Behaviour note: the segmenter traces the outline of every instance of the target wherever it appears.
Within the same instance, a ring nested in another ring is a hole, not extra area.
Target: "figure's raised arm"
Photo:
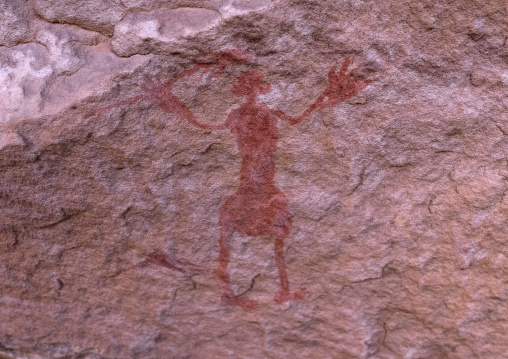
[[[154,81],[150,79],[147,79],[144,89],[144,93],[149,96],[150,100],[158,104],[165,112],[172,113],[182,120],[184,120],[197,127],[208,130],[218,130],[227,128],[227,123],[218,125],[202,123],[196,120],[195,116],[191,110],[177,97],[173,94],[172,87],[174,80],[166,82]]]
[[[173,84],[179,80],[199,73],[202,76],[210,73],[212,77],[220,76],[228,66],[244,64],[252,60],[252,56],[241,50],[237,49],[227,49],[217,52],[210,52],[199,55],[194,66],[179,73],[171,79],[166,81],[154,80],[147,76],[141,86],[141,93],[127,99],[98,109],[86,115],[86,118],[102,114],[115,108],[133,105],[138,102],[142,101],[158,105],[166,112],[173,113],[178,117],[186,120],[190,123],[200,128],[213,130],[226,128],[226,124],[220,125],[203,124],[197,121],[194,115],[180,99],[173,94]]]
[[[277,116],[293,125],[299,123],[316,109],[331,106],[337,104],[357,95],[362,89],[366,88],[371,81],[365,81],[354,74],[359,70],[359,67],[355,68],[347,74],[346,73],[351,61],[350,57],[345,59],[345,60],[340,70],[337,72],[335,66],[331,67],[328,74],[328,86],[321,94],[312,105],[310,105],[299,117],[293,117],[280,110],[274,111]]]
[[[202,123],[197,121],[192,113],[190,113],[192,117],[185,118],[189,123],[197,127],[208,130],[221,130],[226,129],[228,128],[231,121],[231,113],[228,117],[222,124],[218,124],[218,125],[214,124],[210,124]]]

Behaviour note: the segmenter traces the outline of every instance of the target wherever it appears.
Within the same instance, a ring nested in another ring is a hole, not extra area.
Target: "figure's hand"
[[[154,103],[164,108],[167,101],[173,97],[172,88],[172,81],[164,82],[160,80],[156,79],[155,80],[148,76],[145,76],[144,82],[140,85],[144,96],[147,101],[151,103]]]
[[[146,77],[145,82],[142,86],[145,100],[158,105],[166,112],[175,114],[178,117],[189,121],[193,119],[193,115],[183,102],[178,99],[173,93],[172,87],[174,80],[171,80],[164,82]]]
[[[194,114],[191,111],[180,99],[173,94],[172,86],[177,78],[176,78],[163,82],[159,80],[152,80],[151,78],[147,77],[142,87],[144,93],[143,98],[150,103],[157,104],[160,108],[166,112],[174,114],[177,117],[187,121],[193,125],[203,129],[212,130],[217,130],[227,128],[228,122],[219,125],[211,124],[204,124],[196,121]]]
[[[337,73],[335,65],[330,70],[328,76],[328,86],[320,97],[320,100],[318,106],[321,107],[330,106],[344,101],[357,95],[362,89],[366,88],[371,81],[365,81],[354,74],[361,68],[359,67],[352,70],[347,74],[346,73],[351,61],[350,57],[345,59],[345,60],[340,70]]]

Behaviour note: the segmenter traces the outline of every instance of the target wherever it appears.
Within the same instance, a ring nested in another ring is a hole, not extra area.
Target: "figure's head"
[[[268,94],[271,90],[271,85],[263,80],[263,76],[261,73],[248,71],[249,72],[243,72],[238,79],[237,83],[234,86],[232,91],[234,95],[239,96],[249,96],[261,94]]]

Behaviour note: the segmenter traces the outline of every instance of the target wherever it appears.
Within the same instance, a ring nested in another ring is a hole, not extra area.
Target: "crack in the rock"
[[[189,278],[189,279],[191,282],[193,287],[192,290],[196,290],[197,288],[197,283],[194,281],[193,276],[194,275],[190,275]]]
[[[57,278],[57,282],[58,286],[56,292],[56,296],[59,297],[61,296],[61,290],[63,289],[64,285],[63,281],[59,278]]]
[[[453,168],[448,174],[448,179],[452,182],[452,186],[456,194],[463,198],[458,190],[458,186],[454,178],[453,179],[452,171],[455,169]]]
[[[208,144],[207,146],[204,150],[200,151],[200,154],[205,154],[209,152],[210,152],[210,151],[214,145],[219,145],[219,143],[215,142]]]
[[[178,288],[175,288],[171,301],[171,304],[175,302],[177,297],[178,292]]]
[[[251,279],[251,282],[249,287],[243,292],[237,295],[240,296],[241,296],[247,293],[251,290],[252,290],[255,284],[256,279],[262,274],[260,273],[259,273]]]
[[[59,292],[62,288],[63,290],[64,284],[61,279],[58,278],[57,280],[58,284],[58,290]]]
[[[386,347],[386,339],[388,331],[387,330],[386,326],[386,322],[383,322],[383,326],[384,334],[382,342],[382,345]]]
[[[406,163],[397,164],[389,163],[388,166],[390,168],[399,168],[410,167],[414,165],[412,162],[404,162]]]
[[[502,129],[502,127],[497,124],[495,124],[495,125],[499,131],[504,135],[502,136],[507,136],[508,134],[507,132]]]
[[[19,132],[16,132],[16,133],[22,140],[25,146],[28,147],[29,150],[31,150],[35,149],[35,145],[32,140],[28,137],[24,135]]]
[[[64,208],[60,208],[60,209],[62,216],[61,218],[53,222],[52,222],[38,226],[36,227],[40,229],[51,228],[71,218],[84,212],[84,210],[80,210],[74,213],[67,213]]]
[[[132,234],[132,227],[127,217],[128,212],[130,212],[132,208],[132,206],[130,206],[122,212],[119,216],[124,222],[124,226],[127,228],[127,232],[129,236]]]
[[[396,272],[394,270],[388,271],[387,272],[387,267],[395,261],[393,260],[392,260],[387,263],[381,268],[381,274],[378,276],[374,277],[370,277],[363,279],[355,281],[351,281],[347,284],[344,285],[337,293],[339,294],[345,290],[347,288],[353,288],[355,284],[364,283],[372,281],[381,279],[392,273]]]
[[[11,49],[17,46],[31,44],[36,43],[40,43],[36,41],[20,41],[15,44],[10,46],[8,45],[0,45],[0,48],[4,48]]]
[[[434,152],[435,154],[446,153],[452,153],[463,154],[463,152],[451,150],[435,150]]]
[[[19,236],[17,231],[13,229],[11,229],[11,232],[13,236],[14,240],[13,246],[17,246],[19,243]]]
[[[364,181],[364,177],[366,169],[365,170],[365,166],[363,166],[361,172],[360,171],[359,177],[360,177],[358,182],[352,189],[349,194],[346,195],[346,197],[352,195],[359,187],[363,185]]]
[[[108,38],[112,38],[114,30],[115,25],[117,24],[111,24],[112,31],[107,33],[107,34],[102,32],[91,30],[93,29],[83,27],[76,23],[73,23],[61,20],[51,20],[44,17],[39,11],[36,6],[32,5],[33,11],[33,15],[41,21],[47,24],[67,25],[70,26],[79,28],[79,29],[87,31],[96,33],[107,37]],[[105,25],[106,28],[109,25]]]
[[[432,195],[430,200],[429,201],[427,205],[428,212],[432,214],[433,213],[431,209],[431,207],[433,204],[434,199],[438,196]]]

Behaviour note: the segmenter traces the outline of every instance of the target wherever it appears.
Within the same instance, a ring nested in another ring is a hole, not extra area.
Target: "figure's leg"
[[[280,283],[280,289],[276,294],[274,299],[276,303],[280,304],[288,301],[295,300],[304,300],[309,295],[305,288],[301,288],[300,290],[295,292],[291,292],[290,289],[289,282],[287,274],[287,268],[285,263],[284,254],[284,243],[285,235],[278,235],[275,240],[275,261],[278,268]]]
[[[228,272],[228,268],[230,256],[229,240],[233,233],[233,230],[224,228],[222,226],[219,241],[219,265],[214,271],[214,276],[221,284],[223,289],[223,293],[221,301],[222,305],[238,306],[247,311],[255,309],[257,306],[257,301],[247,299],[235,295]]]
[[[230,229],[225,229],[223,226],[220,231],[219,246],[219,263],[218,267],[214,271],[214,277],[220,281],[225,295],[234,296],[234,292],[233,290],[228,272],[228,268],[230,256],[229,243],[229,239],[234,232]]]
[[[275,261],[278,269],[280,282],[280,291],[289,293],[290,289],[289,286],[289,282],[287,274],[287,270],[284,257],[284,236],[277,236],[275,243],[274,249],[275,253]]]

